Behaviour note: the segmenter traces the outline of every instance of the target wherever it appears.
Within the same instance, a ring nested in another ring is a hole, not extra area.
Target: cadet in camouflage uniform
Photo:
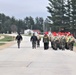
[[[44,46],[44,50],[47,50],[49,47],[49,38],[47,34],[45,32],[43,39]]]
[[[22,37],[20,33],[18,33],[17,37],[16,35],[17,45],[18,43],[18,48],[20,48],[20,44],[23,38]]]
[[[73,47],[75,42],[75,38],[70,34],[69,34],[66,41],[67,43],[67,45],[68,49],[73,50]]]
[[[64,49],[68,49],[73,50],[74,42],[75,44],[75,39],[71,34],[70,32],[65,33],[67,32],[63,33],[65,32],[57,32],[59,33],[53,32],[52,35],[49,36],[51,43],[51,47],[55,50],[57,50],[57,48],[64,50]]]
[[[65,50],[63,49],[65,49],[65,46],[66,42],[64,33],[63,32],[60,36],[59,41],[59,49]]]
[[[40,47],[40,44],[41,38],[39,34],[37,36],[37,47]]]
[[[59,41],[58,37],[59,38],[57,34],[58,33],[52,33],[51,42],[51,47],[55,50],[57,50]]]
[[[30,39],[30,40],[32,43],[32,47],[33,49],[36,48],[37,37],[34,32],[33,34]]]

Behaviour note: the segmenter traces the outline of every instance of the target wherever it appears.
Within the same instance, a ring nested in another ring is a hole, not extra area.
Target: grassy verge
[[[13,41],[15,39],[11,36],[7,36],[5,34],[3,39],[0,39],[0,41],[5,42]]]
[[[0,44],[0,46],[6,44],[5,42],[9,42],[14,40],[15,39],[11,36],[1,35],[5,37],[2,39],[0,39],[0,42],[3,42],[1,43]]]
[[[73,45],[76,46],[76,43]]]
[[[0,43],[0,46],[6,44],[4,43]]]

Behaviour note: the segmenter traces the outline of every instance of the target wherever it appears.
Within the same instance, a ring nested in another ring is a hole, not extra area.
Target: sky
[[[46,8],[48,5],[48,0],[0,0],[0,13],[4,13],[7,17],[8,16],[12,17],[13,16],[18,19],[24,19],[27,15],[28,17],[31,16],[34,18],[37,17],[41,17],[45,18],[49,15],[47,11],[47,8]]]

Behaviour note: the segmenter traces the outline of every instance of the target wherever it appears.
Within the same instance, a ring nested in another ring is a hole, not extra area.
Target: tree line
[[[7,33],[16,32],[22,32],[27,29],[29,29],[36,30],[36,29],[41,31],[42,32],[51,30],[52,31],[57,31],[57,32],[61,30],[62,27],[65,31],[72,31],[70,32],[75,33],[76,31],[76,0],[48,0],[48,6],[46,6],[47,12],[50,14],[46,16],[48,17],[45,19],[42,17],[38,17],[34,18],[30,16],[29,17],[25,17],[22,21],[22,19],[16,19],[15,17],[11,17],[7,16],[2,13],[0,15],[0,33],[5,33],[9,32]]]
[[[48,18],[44,19],[42,18],[44,17],[37,17],[34,19],[33,17],[29,16],[30,17],[26,17],[22,20],[23,19],[16,19],[15,17],[11,17],[4,15],[6,14],[0,13],[0,33],[7,33],[18,32],[22,32],[23,34],[24,30],[29,29],[36,30],[40,30],[41,32],[46,31],[50,30],[49,29],[48,24],[48,20],[49,22]]]

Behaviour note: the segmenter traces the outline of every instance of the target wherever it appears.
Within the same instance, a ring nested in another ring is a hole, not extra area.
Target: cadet
[[[75,40],[72,34],[70,34],[69,37],[68,46],[69,44],[69,49],[72,50],[73,50],[73,45],[74,47]]]
[[[41,38],[39,34],[37,36],[37,47],[40,47],[40,44]]]
[[[20,43],[23,38],[22,37],[20,33],[18,33],[18,35],[16,37],[17,42],[18,46],[19,49],[20,47]]]
[[[32,47],[33,49],[36,48],[37,36],[36,37],[34,32],[33,34],[30,39],[30,40],[32,43]]]
[[[49,38],[47,34],[45,32],[43,39],[44,46],[44,50],[48,49],[49,47]]]

